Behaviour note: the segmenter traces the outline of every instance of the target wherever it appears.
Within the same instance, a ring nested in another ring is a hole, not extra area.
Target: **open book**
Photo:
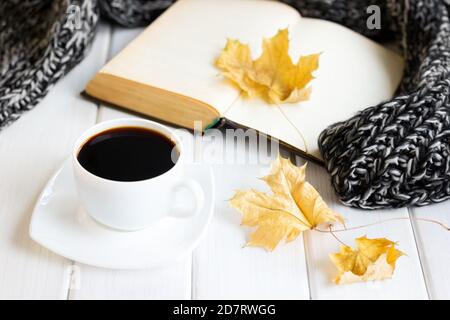
[[[179,0],[100,70],[88,84],[85,91],[88,95],[105,102],[188,128],[194,128],[194,121],[201,121],[203,129],[208,128],[223,119],[237,126],[248,127],[279,140],[303,154],[321,160],[317,140],[321,131],[335,122],[344,120],[366,107],[374,105],[392,97],[401,79],[403,68],[403,61],[401,57],[378,44],[340,25],[326,21],[301,17],[293,7],[274,1],[254,0]],[[294,62],[302,55],[321,52],[319,68],[314,74],[316,79],[311,82],[312,93],[309,101],[292,104],[282,104],[280,109],[257,98],[246,98],[231,82],[221,75],[214,63],[224,47],[228,37],[249,44],[254,60],[260,55],[262,39],[274,36],[279,30],[287,27],[290,33],[290,53]]]

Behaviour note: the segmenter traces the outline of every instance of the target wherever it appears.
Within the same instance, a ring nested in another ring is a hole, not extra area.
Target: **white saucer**
[[[211,167],[199,164],[189,165],[186,171],[188,177],[197,180],[203,188],[205,193],[204,209],[196,216],[188,218],[164,218],[144,230],[133,232],[125,232],[113,230],[98,223],[88,216],[79,203],[73,178],[71,162],[69,158],[49,181],[40,196],[35,206],[30,225],[30,235],[33,240],[52,251],[71,260],[90,265],[114,269],[139,269],[160,266],[176,261],[192,251],[204,233],[213,213],[214,199],[214,180]]]

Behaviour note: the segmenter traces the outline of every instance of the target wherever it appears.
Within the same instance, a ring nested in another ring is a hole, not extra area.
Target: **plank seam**
[[[72,288],[72,284],[74,283],[73,278],[74,277],[73,268],[79,264],[75,261],[71,259],[71,269],[72,267],[71,273],[69,279],[69,284],[67,293],[66,300],[75,300],[75,299],[72,294],[74,292],[74,288]],[[104,59],[103,58],[105,64],[108,59],[109,55],[111,51],[112,35],[113,31],[113,27],[109,26],[108,25],[107,41],[106,48],[107,46],[106,53]],[[96,118],[95,116],[94,124],[98,123],[99,119],[100,111],[100,103],[95,103],[96,107]],[[81,267],[80,269],[80,278],[81,276]]]
[[[302,238],[303,242],[303,246],[305,259],[305,263],[307,276],[308,290],[309,296],[309,300],[313,300],[313,298],[311,288],[310,271],[309,260],[309,256],[307,253],[307,247],[306,240],[307,242],[307,237],[305,233],[303,233],[303,237]]]
[[[411,226],[412,231],[417,252],[420,265],[422,274],[422,276],[426,291],[428,299],[429,300],[431,300],[431,295],[427,276],[425,270],[424,263],[421,261],[425,258],[422,256],[422,252],[419,246],[419,241],[418,236],[415,225],[412,218],[412,213],[413,209],[407,206],[407,210],[409,219]]]
[[[313,300],[313,297],[311,288],[310,269],[309,258],[307,242],[308,241],[306,233],[302,233],[303,248],[304,252],[303,252],[305,260],[305,264],[307,277],[309,300]],[[290,159],[298,166],[301,158],[297,155],[294,155],[290,154]]]
[[[190,290],[190,300],[192,300],[196,299],[196,292],[195,279],[196,281],[195,275],[196,271],[195,268],[197,264],[195,262],[199,245],[191,252],[191,269]],[[194,163],[197,163],[198,159],[197,158],[197,148],[196,150],[197,143],[193,142],[193,151]],[[210,228],[212,224],[210,220],[208,227],[209,228]],[[196,133],[194,131],[194,142],[195,140],[195,135]],[[214,204],[214,206],[214,213],[216,209]]]
[[[190,300],[194,300],[196,295],[195,284],[195,254],[194,251],[191,255],[191,278],[190,285],[191,283],[190,290]]]
[[[74,290],[72,287],[72,284],[75,283],[74,278],[75,277],[74,270],[75,265],[76,267],[76,262],[72,260],[70,260],[70,273],[68,279],[67,292],[66,296],[66,300],[73,300],[72,294]]]
[[[112,49],[112,39],[115,28],[114,26],[109,26],[108,39],[106,54],[104,61],[104,63],[106,63],[110,57],[110,56]],[[100,102],[97,103],[97,111],[96,115],[95,124],[99,123],[100,115],[100,111],[102,107]]]

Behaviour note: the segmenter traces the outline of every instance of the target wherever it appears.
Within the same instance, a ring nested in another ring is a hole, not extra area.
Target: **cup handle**
[[[193,208],[179,207],[175,207],[171,206],[169,211],[168,216],[176,218],[189,218],[195,216],[203,209],[204,203],[204,191],[202,187],[196,180],[192,179],[189,179],[178,182],[173,188],[172,190],[174,194],[179,190],[187,190],[191,195],[194,199],[194,204]]]

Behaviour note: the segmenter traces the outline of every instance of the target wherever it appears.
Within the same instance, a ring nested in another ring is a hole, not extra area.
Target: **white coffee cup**
[[[156,222],[165,217],[185,218],[197,215],[203,206],[204,198],[203,189],[197,181],[185,178],[186,157],[181,139],[168,128],[160,124],[151,121],[140,119],[118,119],[100,123],[87,130],[79,137],[74,146],[73,153],[73,170],[80,202],[91,217],[97,221],[109,227],[120,230],[129,231],[140,230]],[[126,182],[110,180],[97,176],[84,168],[78,160],[78,153],[85,143],[92,137],[107,130],[121,127],[135,127],[146,128],[160,133],[173,141],[180,155],[174,166],[168,171],[156,177],[145,180]],[[186,196],[182,198],[189,204],[174,206],[174,195],[181,192]]]

